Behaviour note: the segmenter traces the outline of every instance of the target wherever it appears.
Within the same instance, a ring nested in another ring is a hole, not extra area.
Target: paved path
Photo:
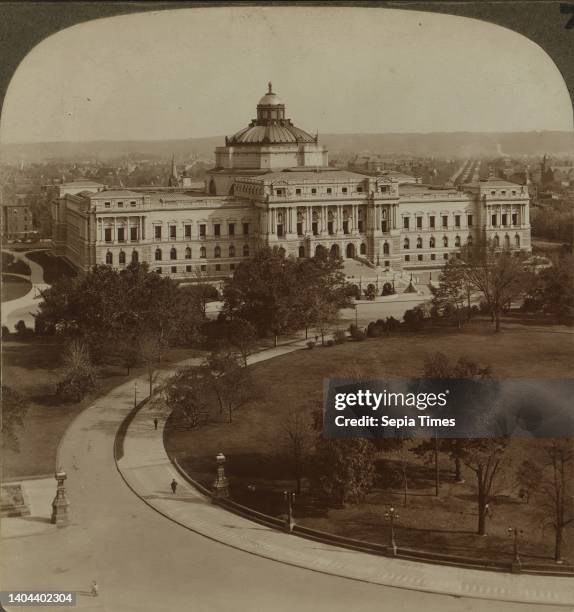
[[[16,275],[30,281],[32,284],[30,291],[19,298],[2,303],[1,308],[1,324],[9,327],[11,331],[14,331],[14,325],[20,320],[24,320],[27,326],[34,328],[34,319],[33,315],[36,311],[41,300],[40,295],[42,291],[50,286],[44,282],[44,271],[41,266],[27,257],[27,253],[12,251],[4,249],[3,251],[14,256],[16,260],[20,259],[30,267],[31,275]]]
[[[522,612],[570,610],[572,606],[547,606],[505,602],[476,598],[494,594],[489,584],[504,585],[511,590],[522,578],[530,584],[521,595],[551,601],[564,596],[562,587],[551,593],[555,579],[547,579],[543,586],[531,578],[480,573],[480,581],[466,582],[465,595],[455,597],[418,590],[452,584],[455,570],[384,559],[313,543],[247,522],[210,505],[192,489],[182,485],[174,497],[167,487],[174,470],[165,458],[160,432],[154,432],[151,413],[144,408],[129,430],[121,467],[131,485],[147,498],[143,500],[127,487],[112,458],[115,432],[133,405],[133,381],[128,381],[98,400],[74,420],[61,442],[57,462],[68,472],[67,489],[71,505],[72,524],[64,529],[52,529],[32,535],[14,533],[2,542],[2,589],[66,589],[80,591],[78,607],[84,610],[119,612],[169,611],[214,612],[270,611],[333,612],[409,611],[446,612]],[[400,588],[341,578],[327,573],[343,573],[363,559],[374,567],[379,578]],[[312,572],[295,566],[268,560],[282,548],[317,571]],[[101,596],[93,599],[87,592],[93,579],[99,583]],[[280,346],[267,354],[280,354],[294,349]],[[170,520],[151,507],[153,503],[172,516]],[[193,529],[186,529],[176,522],[193,522]],[[259,550],[244,551],[246,544]],[[142,378],[138,388],[146,388]],[[329,568],[322,562],[328,556]]]

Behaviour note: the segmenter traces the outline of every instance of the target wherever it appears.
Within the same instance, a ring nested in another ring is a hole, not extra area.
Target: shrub
[[[316,345],[315,341],[308,341],[306,344],[309,350],[312,350],[315,346]]]
[[[364,331],[361,329],[355,329],[352,335],[353,340],[358,341],[362,341],[366,339],[366,335]]]
[[[345,290],[345,294],[349,297],[355,298],[356,300],[360,300],[361,298],[361,292],[359,287],[355,284],[351,284],[347,286]]]
[[[57,384],[56,393],[59,399],[65,402],[80,402],[88,393],[96,388],[96,380],[92,369],[85,370],[76,370],[72,371],[61,381]]]
[[[340,344],[345,343],[347,339],[345,331],[340,329],[336,329],[333,335],[333,343],[336,344]]]
[[[335,342],[334,341],[330,339],[325,342],[325,346],[330,347],[334,346]]]
[[[2,339],[6,339],[9,338],[10,334],[10,331],[8,327],[4,325],[2,325],[2,331],[1,335]]]
[[[367,327],[367,336],[373,338],[381,337],[385,331],[384,327],[381,327],[378,322],[370,322]]]
[[[386,331],[390,333],[398,331],[400,328],[400,323],[398,320],[391,316],[386,319],[386,325],[385,323]]]
[[[406,328],[411,331],[417,331],[421,329],[424,324],[424,313],[419,307],[415,307],[415,308],[408,310],[404,313],[403,320]]]
[[[29,338],[34,335],[34,329],[27,327],[24,321],[21,320],[16,323],[15,328],[17,334],[19,338]]]
[[[376,295],[376,288],[374,284],[370,283],[364,292],[366,299],[371,300],[371,301],[375,299]]]
[[[383,289],[381,295],[384,296],[391,295],[395,293],[392,284],[387,282],[383,285]]]

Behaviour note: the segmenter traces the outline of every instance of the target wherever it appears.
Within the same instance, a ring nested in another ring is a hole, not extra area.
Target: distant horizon
[[[555,133],[570,134],[574,136],[574,128],[570,129],[515,130],[501,131],[487,131],[461,130],[451,131],[443,130],[428,132],[406,132],[401,131],[393,132],[319,132],[319,142],[322,136],[371,136],[404,135],[471,134],[475,135],[479,134],[488,135],[515,134],[538,134]],[[79,144],[106,143],[104,142],[117,143],[128,142],[132,143],[143,142],[149,142],[158,143],[169,141],[205,140],[216,139],[223,139],[231,134],[221,134],[210,136],[194,136],[178,138],[169,137],[159,138],[121,138],[117,139],[111,138],[107,138],[84,140],[17,141],[0,142],[0,146],[23,145]]]

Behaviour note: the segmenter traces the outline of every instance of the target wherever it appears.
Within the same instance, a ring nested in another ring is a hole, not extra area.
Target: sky
[[[286,113],[296,125],[312,133],[364,133],[466,131],[485,132],[573,130],[572,106],[563,78],[549,56],[541,48],[518,33],[478,20],[414,11],[350,7],[272,7],[267,6],[169,10],[95,20],[66,29],[45,39],[23,60],[9,85],[0,121],[1,142],[34,142],[111,140],[155,140],[230,135],[246,126],[256,113],[256,103],[266,91],[268,80],[286,105]]]

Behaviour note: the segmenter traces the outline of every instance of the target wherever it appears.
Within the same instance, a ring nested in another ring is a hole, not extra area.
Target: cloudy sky
[[[497,26],[465,18],[410,11],[336,7],[225,7],[204,9],[181,9],[102,19],[75,26],[47,38],[26,57],[9,85],[0,125],[0,139],[4,142],[25,142],[187,138],[232,134],[248,124],[269,80],[287,106],[287,114],[301,128],[322,133],[373,133],[396,132],[573,130],[572,105],[561,74],[543,50],[523,36]]]

